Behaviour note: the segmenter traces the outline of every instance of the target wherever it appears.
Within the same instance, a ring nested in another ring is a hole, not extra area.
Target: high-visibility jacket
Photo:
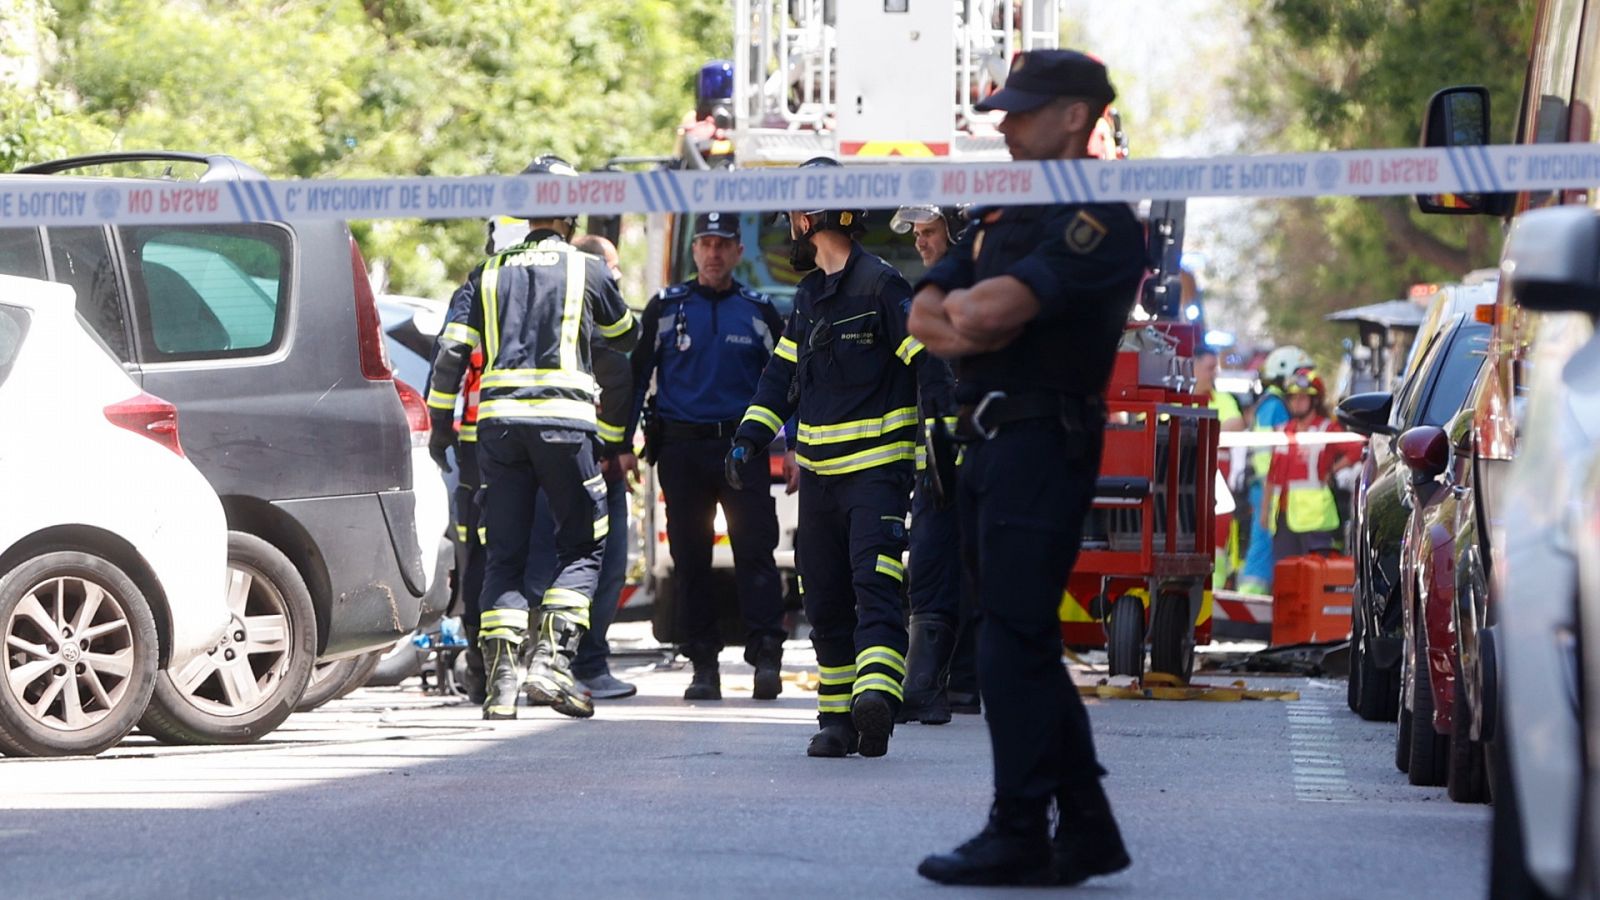
[[[1291,532],[1302,533],[1336,530],[1339,523],[1337,507],[1327,480],[1336,465],[1346,457],[1347,451],[1331,445],[1291,445],[1274,449],[1267,479],[1268,530],[1276,532],[1281,510],[1286,525]],[[1292,420],[1283,428],[1286,435],[1341,431],[1345,430],[1336,422],[1314,413],[1304,420]]]
[[[819,475],[844,475],[884,465],[914,462],[919,430],[918,381],[933,372],[922,344],[910,335],[906,326],[911,296],[910,286],[892,266],[855,244],[843,269],[831,276],[814,270],[798,285],[794,309],[735,435],[764,448],[786,421],[797,413],[796,458],[800,466]]]
[[[599,395],[589,346],[595,332],[612,348],[626,353],[637,338],[636,324],[601,259],[576,250],[555,232],[541,229],[530,234],[526,241],[493,255],[476,267],[452,298],[444,327],[438,339],[427,405],[434,411],[454,411],[471,350],[482,347],[484,359],[478,410],[478,422],[499,421],[556,426],[592,432],[597,431],[596,403]]]

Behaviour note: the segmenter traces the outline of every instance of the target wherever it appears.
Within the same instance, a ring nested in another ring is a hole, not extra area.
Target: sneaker
[[[618,679],[608,672],[603,672],[595,676],[579,679],[580,683],[589,693],[593,699],[600,700],[620,699],[635,696],[638,691],[636,685]]]

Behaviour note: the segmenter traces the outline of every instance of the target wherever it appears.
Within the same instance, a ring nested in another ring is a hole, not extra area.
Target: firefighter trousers
[[[910,461],[875,467],[851,474],[820,476],[804,470],[800,481],[797,556],[803,603],[819,665],[818,713],[821,726],[847,723],[853,697],[868,690],[885,692],[897,709],[903,697],[907,635],[903,613],[904,554],[907,538],[905,524],[913,475]]]
[[[479,460],[488,486],[484,514],[487,531],[487,556],[481,605],[483,610],[480,637],[520,641],[528,632],[530,607],[555,612],[586,629],[601,565],[603,542],[608,529],[605,488],[595,456],[595,434],[548,426],[479,422]],[[542,487],[556,522],[557,565],[549,587],[536,604],[523,591],[537,499]]]
[[[456,587],[461,613],[463,629],[470,642],[475,643],[479,628],[485,557],[485,530],[483,526],[482,503],[485,495],[478,457],[476,441],[461,441],[456,445],[455,452],[459,477],[454,497],[456,528],[455,535]]]
[[[974,575],[982,616],[977,637],[977,665],[983,708],[990,728],[997,800],[1033,800],[1053,796],[1059,789],[1104,775],[1097,761],[1087,712],[1062,660],[1063,647],[1058,612],[1063,590],[1080,548],[1083,522],[1092,502],[1097,477],[1103,425],[1087,418],[1068,427],[1061,420],[1037,419],[1005,425],[993,439],[970,444],[962,466],[959,498],[964,559]]]

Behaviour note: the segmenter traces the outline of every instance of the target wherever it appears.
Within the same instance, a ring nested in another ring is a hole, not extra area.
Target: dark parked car
[[[1469,320],[1470,309],[1435,318],[1437,329],[1418,335],[1418,357],[1398,391],[1352,395],[1339,404],[1336,417],[1350,430],[1369,436],[1362,460],[1347,544],[1356,563],[1355,601],[1352,612],[1351,666],[1349,706],[1365,719],[1393,721],[1398,717],[1404,630],[1400,554],[1409,519],[1402,488],[1410,476],[1395,446],[1400,433],[1419,426],[1442,426],[1460,409],[1482,360],[1483,336],[1489,327]]]
[[[265,223],[14,228],[0,231],[0,271],[68,283],[77,290],[78,311],[146,389],[179,407],[182,446],[222,499],[231,533],[228,596],[236,620],[217,648],[178,671],[162,674],[141,729],[165,741],[236,742],[255,740],[280,724],[302,697],[315,657],[355,656],[390,644],[416,626],[427,579],[416,530],[411,457],[417,419],[426,429],[426,415],[408,417],[386,356],[377,307],[357,244],[342,222]],[[151,187],[171,186],[175,172],[194,172],[201,183],[263,179],[262,174],[227,156],[142,151],[84,157],[31,166],[8,178],[89,194],[108,177],[138,178],[152,171]]]

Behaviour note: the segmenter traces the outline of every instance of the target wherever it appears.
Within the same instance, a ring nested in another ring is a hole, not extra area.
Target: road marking
[[[1292,763],[1292,775],[1296,800],[1311,803],[1352,803],[1357,799],[1351,787],[1333,727],[1333,708],[1321,700],[1299,700],[1286,705]]]

